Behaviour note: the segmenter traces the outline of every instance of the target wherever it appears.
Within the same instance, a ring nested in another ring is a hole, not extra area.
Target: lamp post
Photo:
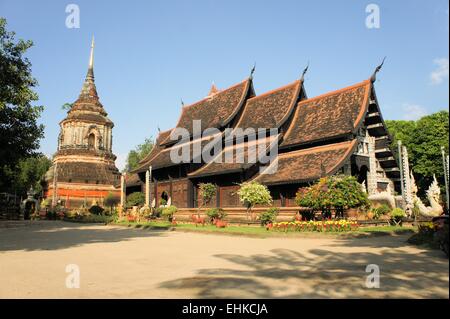
[[[449,191],[448,182],[449,184],[448,178],[449,174],[448,169],[448,154],[446,157],[445,153],[445,149],[443,145],[441,148],[441,150],[443,163],[444,179],[445,183],[446,199],[446,204],[447,212],[449,209]]]
[[[404,198],[405,194],[404,193],[404,184],[403,171],[403,167],[402,148],[402,143],[400,139],[398,142],[398,157],[400,173],[400,177],[401,191],[402,198]]]

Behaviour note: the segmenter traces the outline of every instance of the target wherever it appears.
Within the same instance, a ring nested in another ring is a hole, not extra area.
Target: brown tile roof
[[[165,139],[169,137],[169,136],[172,131],[172,129],[168,130],[159,132],[152,149],[149,154],[142,159],[139,163],[140,165],[134,170],[130,173],[141,172],[146,170],[149,168],[151,160],[159,154],[164,148],[161,144]]]
[[[113,122],[108,118],[100,113],[90,113],[74,111],[70,111],[68,115],[64,121],[69,120],[79,120],[85,122],[91,122],[99,124],[106,124],[113,125]]]
[[[188,148],[189,150],[189,160],[185,163],[189,163],[196,162],[201,163],[201,157],[200,159],[197,157],[202,155],[196,153],[195,149],[199,146],[201,151],[204,151],[210,147],[209,143],[217,138],[217,143],[222,143],[222,134],[220,133],[209,135],[209,136],[196,139],[193,141],[186,142],[174,145],[170,147],[166,148],[161,151],[155,156],[148,161],[148,165],[152,165],[152,169],[156,169],[178,165],[186,162],[179,163],[172,162],[171,155],[171,151],[176,152],[181,155],[181,150]],[[208,144],[208,148],[204,147]]]
[[[243,142],[236,145],[227,146],[210,162],[201,168],[189,174],[189,177],[196,177],[220,174],[225,174],[242,171],[249,168],[257,163],[260,155],[266,155],[270,147],[278,144],[278,139],[279,135],[272,136],[247,142]]]
[[[113,165],[102,164],[86,162],[61,162],[57,164],[57,182],[74,182],[83,183],[87,180],[89,184],[95,184],[98,180],[100,184],[106,184],[115,185],[119,178],[120,174],[117,168]],[[48,170],[53,172],[53,167]]]
[[[361,124],[364,119],[364,115],[367,110],[371,87],[371,82],[367,80],[356,85],[332,92],[316,97],[301,101],[297,104],[297,108],[293,119],[286,133],[280,146],[286,146],[302,144],[340,136],[352,132]]]
[[[127,174],[125,180],[126,187],[127,186],[137,186],[143,184],[143,183],[140,179],[138,174]]]
[[[326,175],[334,174],[352,154],[357,144],[357,140],[355,140],[345,142],[316,147],[279,154],[276,161],[271,164],[261,173],[257,176],[254,180],[264,184],[270,185],[292,183],[300,183],[314,180]],[[264,172],[271,172],[275,172],[271,174],[264,174]]]
[[[259,95],[247,100],[243,113],[236,127],[244,129],[251,128],[257,129],[260,128],[278,128],[282,125],[292,112],[299,97],[302,86],[302,80],[298,80],[290,84],[272,91]]]
[[[252,87],[250,78],[227,89],[223,90],[205,98],[202,100],[191,105],[183,107],[181,115],[178,121],[177,128],[186,128],[192,137],[193,134],[193,120],[201,120],[201,131],[207,128],[221,128],[227,125],[235,116],[243,105],[250,88]],[[168,137],[162,144],[166,144],[171,141]]]
[[[71,109],[69,113],[73,111],[91,111],[98,112],[106,117],[107,114],[99,100],[99,96],[98,96],[94,79],[93,74],[88,73],[82,87],[82,89],[78,98],[73,104]]]

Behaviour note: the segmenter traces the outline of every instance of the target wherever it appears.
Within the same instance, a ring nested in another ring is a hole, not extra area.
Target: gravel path
[[[60,222],[0,222],[0,298],[228,298],[399,298],[449,298],[449,262],[440,251],[429,250],[408,245],[406,241],[409,235],[387,236],[352,239],[315,238],[268,238],[264,239],[177,232],[136,230],[115,226],[89,225]],[[66,288],[66,266],[70,264],[77,264],[80,272],[80,288]],[[380,270],[380,287],[372,289],[366,288],[367,264],[377,264]]]

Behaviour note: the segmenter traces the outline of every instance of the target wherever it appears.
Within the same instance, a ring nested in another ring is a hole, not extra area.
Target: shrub
[[[200,195],[202,199],[202,205],[206,205],[210,203],[216,194],[217,188],[214,184],[210,183],[200,183],[199,185]]]
[[[101,207],[97,205],[94,205],[89,208],[89,212],[94,215],[101,215],[103,213],[104,209]]]
[[[237,192],[240,200],[247,208],[247,219],[249,214],[254,206],[259,204],[262,205],[270,205],[272,202],[272,198],[268,189],[267,186],[261,184],[256,182],[245,182],[240,184],[240,188]]]
[[[55,220],[57,216],[57,214],[55,210],[49,209],[46,213],[46,219],[51,220]]]
[[[261,222],[261,225],[264,226],[271,223],[275,222],[277,216],[279,212],[279,209],[275,207],[271,207],[266,211],[261,213],[259,217]]]
[[[175,206],[168,206],[170,207],[165,207],[162,211],[162,216],[166,217],[168,221],[172,221],[174,213],[178,212],[177,211],[177,207]]]
[[[363,191],[361,186],[353,176],[340,175],[336,176],[330,176],[322,178],[315,184],[305,189],[303,188],[298,191],[296,195],[296,201],[297,205],[310,208],[315,211],[319,210],[323,212],[324,217],[331,217],[331,209],[336,209],[336,215],[344,216],[343,215],[344,210],[350,208],[360,208],[358,207],[368,208],[370,204],[367,193]]]
[[[50,207],[51,201],[49,198],[45,198],[47,199],[43,199],[40,205],[42,209],[43,208],[47,208]]]
[[[225,213],[223,209],[219,208],[210,208],[212,209],[208,209],[206,213],[208,217],[209,217],[211,222],[215,221],[214,220],[214,219],[218,220],[222,220],[227,214]]]
[[[139,219],[144,218],[149,219],[151,217],[152,213],[152,209],[148,207],[145,206],[139,209]]]
[[[269,229],[276,231],[281,231],[286,232],[290,231],[305,232],[344,232],[357,230],[359,226],[356,221],[338,220],[340,221],[325,220],[327,221],[305,221],[283,222],[273,223]]]
[[[115,206],[120,202],[120,198],[117,194],[110,192],[109,192],[104,199],[104,205],[110,207],[110,211],[112,211]]]
[[[400,208],[394,208],[390,214],[391,220],[394,221],[395,224],[401,224],[402,218],[406,217],[406,214],[404,210]]]
[[[126,203],[128,207],[137,206],[141,206],[144,204],[145,200],[145,195],[141,192],[135,192],[130,194],[129,194],[126,199]]]
[[[163,209],[165,208],[162,207],[158,207],[154,209],[154,216],[157,218],[161,217]]]
[[[378,219],[382,216],[384,215],[388,215],[391,211],[390,207],[388,205],[384,204],[382,204],[382,205],[372,210],[374,215],[374,219]]]

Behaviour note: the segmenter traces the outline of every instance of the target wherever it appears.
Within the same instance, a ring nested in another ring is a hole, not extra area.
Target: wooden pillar
[[[150,174],[150,169],[146,171],[145,176],[145,205],[146,207],[150,207]]]
[[[121,180],[120,201],[120,205],[123,207],[125,207],[125,196],[126,192],[125,185],[125,177],[126,173],[123,173],[121,176]]]
[[[216,187],[216,207],[220,207],[221,203],[220,202],[220,186],[219,186],[216,184],[215,183]]]
[[[157,186],[158,182],[156,178],[154,180],[154,191],[155,203],[155,207],[156,209],[159,205],[158,189]]]

